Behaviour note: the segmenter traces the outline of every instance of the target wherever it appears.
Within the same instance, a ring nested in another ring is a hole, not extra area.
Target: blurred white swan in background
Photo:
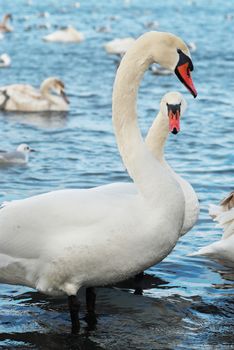
[[[23,111],[27,112],[38,111],[67,111],[69,108],[69,103],[65,93],[65,87],[63,82],[59,78],[55,77],[51,77],[44,80],[41,85],[39,90],[30,85],[22,84],[16,84],[4,86],[0,87],[0,109],[10,111]],[[52,94],[52,91],[57,93],[59,95]]]
[[[118,147],[125,166],[134,182],[137,189],[136,196],[125,193],[116,193],[114,183],[113,190],[106,193],[99,187],[88,189],[69,189],[54,191],[20,200],[10,202],[0,210],[0,283],[21,284],[35,288],[46,294],[57,295],[64,294],[68,295],[69,305],[72,323],[72,333],[79,332],[79,304],[75,294],[83,286],[87,288],[87,311],[94,311],[95,297],[92,291],[92,287],[118,282],[136,274],[164,259],[172,250],[180,236],[184,218],[184,196],[180,186],[169,169],[165,168],[150,152],[141,136],[137,121],[137,94],[139,85],[144,73],[152,63],[156,62],[174,71],[178,77],[195,97],[197,94],[190,73],[193,67],[188,48],[181,39],[169,33],[151,32],[141,35],[123,57],[117,72],[113,90],[113,121]],[[175,133],[179,126],[176,112],[168,124],[169,109],[164,105],[165,128],[160,129],[162,134],[168,133],[168,129]]]
[[[0,164],[25,164],[28,162],[29,158],[29,154],[30,152],[34,152],[34,150],[30,148],[27,144],[20,144],[15,151],[4,151],[0,150]]]
[[[69,42],[82,42],[85,38],[83,33],[78,31],[73,27],[72,26],[68,26],[67,28],[56,31],[48,35],[43,37],[43,40],[49,42],[64,42],[62,43]]]
[[[9,24],[9,20],[12,20],[12,15],[10,14],[5,14],[3,18],[2,22],[0,22],[0,32],[4,33],[5,32],[12,32],[13,30],[13,29]]]
[[[220,260],[225,263],[234,266],[234,190],[230,194],[221,201],[219,206],[215,205],[210,205],[209,209],[209,213],[213,220],[218,222],[217,227],[223,228],[223,233],[221,239],[211,244],[201,248],[196,252],[189,255],[193,256],[200,255]]]
[[[5,53],[3,54],[1,54],[0,57],[0,68],[2,68],[9,67],[11,64],[11,59],[9,55]]]
[[[134,44],[135,40],[134,38],[129,37],[121,39],[117,38],[105,44],[104,47],[107,53],[112,54],[123,56],[130,47]]]
[[[157,64],[153,64],[150,68],[150,69],[154,75],[171,75],[174,73],[169,70],[170,69],[164,68],[162,67]]]

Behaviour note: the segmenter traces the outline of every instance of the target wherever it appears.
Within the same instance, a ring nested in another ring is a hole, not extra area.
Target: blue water
[[[31,157],[28,166],[0,168],[0,201],[23,198],[36,194],[56,189],[77,187],[86,188],[116,181],[128,181],[128,176],[124,169],[117,151],[111,120],[111,102],[112,86],[116,70],[116,58],[107,55],[103,47],[106,42],[116,37],[137,36],[148,30],[146,25],[157,20],[160,31],[169,31],[182,37],[186,42],[196,42],[197,51],[193,53],[194,72],[193,77],[199,95],[195,101],[174,76],[157,77],[147,72],[141,85],[139,96],[139,122],[145,135],[156,113],[160,99],[165,92],[177,90],[184,94],[189,106],[181,125],[181,132],[178,136],[171,135],[166,148],[167,159],[177,172],[190,181],[199,196],[201,211],[197,225],[179,241],[173,252],[162,262],[147,272],[162,279],[160,285],[146,289],[143,297],[124,292],[118,289],[99,289],[97,304],[99,318],[97,330],[87,331],[84,320],[80,337],[74,340],[68,336],[70,327],[66,301],[49,299],[25,287],[0,285],[0,348],[81,349],[232,349],[234,343],[232,327],[233,307],[233,270],[203,258],[190,258],[187,254],[218,239],[221,234],[208,215],[208,203],[217,203],[233,188],[234,162],[233,154],[234,66],[234,47],[233,43],[234,11],[232,0],[222,1],[185,0],[177,1],[113,1],[80,1],[80,9],[74,6],[75,1],[28,1],[19,0],[1,2],[1,14],[9,12],[13,14],[14,33],[6,34],[1,43],[1,53],[6,52],[12,57],[12,67],[0,70],[0,85],[22,82],[38,86],[43,79],[49,76],[58,76],[64,81],[70,101],[70,111],[66,114],[49,114],[0,113],[1,149],[12,149],[24,141],[38,151]],[[41,38],[59,27],[71,24],[85,34],[86,40],[80,44],[44,43]],[[103,34],[96,30],[105,24],[111,31]],[[43,24],[50,25],[49,29],[40,28]],[[48,11],[49,17],[39,16]]]

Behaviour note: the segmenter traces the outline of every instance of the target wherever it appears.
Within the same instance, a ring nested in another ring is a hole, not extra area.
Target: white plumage
[[[59,30],[47,35],[48,36],[43,37],[43,40],[49,42],[61,42],[65,43],[74,42],[80,42],[84,40],[84,34],[78,31],[73,27],[72,26],[68,26],[67,28]]]
[[[81,286],[90,287],[117,282],[140,272],[164,259],[172,250],[181,234],[185,210],[184,195],[179,184],[169,169],[165,168],[150,152],[142,139],[137,122],[136,103],[138,86],[144,73],[153,62],[157,62],[174,71],[178,64],[182,50],[189,61],[189,50],[181,39],[169,33],[150,32],[141,36],[125,54],[117,71],[113,92],[113,121],[118,147],[125,166],[137,189],[137,193],[133,195],[128,192],[116,191],[116,184],[111,184],[108,193],[101,187],[81,190],[76,189],[55,191],[8,203],[0,211],[0,282],[26,285],[37,289],[44,293],[55,295],[60,294],[75,295]],[[79,328],[75,321],[74,332]]]
[[[44,111],[67,111],[69,108],[69,103],[64,91],[65,87],[63,82],[59,79],[55,77],[51,77],[44,80],[41,85],[39,90],[30,85],[22,84],[16,84],[4,86],[0,86],[0,108],[4,110],[13,111],[35,112]],[[52,91],[56,92],[59,95],[52,94]]]
[[[220,240],[217,241],[200,249],[196,252],[190,255],[197,255],[201,255],[210,257],[218,260],[224,262],[224,264],[229,264],[234,265],[234,190],[229,195],[222,200],[219,206],[215,205],[210,205],[209,213],[213,220],[218,222],[217,227],[220,227],[223,231],[223,233]]]

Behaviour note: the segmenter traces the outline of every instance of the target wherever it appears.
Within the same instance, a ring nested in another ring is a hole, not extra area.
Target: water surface
[[[182,131],[178,136],[171,135],[166,148],[167,158],[176,171],[190,181],[198,194],[201,207],[199,222],[189,233],[180,240],[172,253],[162,262],[146,272],[156,278],[146,282],[144,296],[134,295],[131,284],[117,288],[98,288],[98,327],[93,330],[88,328],[84,318],[84,300],[82,296],[82,324],[81,335],[76,338],[69,337],[70,323],[65,299],[51,299],[27,288],[16,286],[0,285],[0,344],[1,348],[75,349],[233,349],[233,270],[203,258],[191,258],[186,255],[218,239],[221,233],[208,216],[208,203],[216,203],[233,188],[233,138],[234,82],[232,78],[234,66],[233,23],[233,1],[227,1],[150,1],[80,1],[80,8],[74,5],[75,1],[2,1],[1,13],[13,13],[15,31],[1,40],[1,52],[5,51],[12,57],[12,67],[1,71],[1,85],[19,82],[29,83],[38,86],[43,79],[49,76],[58,76],[64,80],[71,105],[70,113],[50,114],[0,113],[1,149],[12,149],[24,141],[37,150],[26,167],[1,167],[0,186],[0,201],[18,199],[55,189],[68,188],[86,188],[111,182],[129,180],[118,154],[111,122],[111,96],[116,67],[116,59],[106,54],[102,45],[116,37],[138,36],[147,30],[152,21],[162,31],[170,31],[180,36],[187,42],[195,42],[198,50],[192,54],[195,68],[193,75],[199,97],[195,101],[173,76],[155,77],[148,71],[140,87],[138,108],[141,128],[144,136],[156,113],[161,96],[168,91],[177,90],[184,93],[189,105],[181,126]],[[85,34],[86,40],[80,44],[70,44],[44,43],[41,38],[57,28],[72,24]],[[111,29],[107,34],[96,30],[104,25]],[[45,18],[39,14],[49,12]],[[49,25],[49,30],[43,27]]]

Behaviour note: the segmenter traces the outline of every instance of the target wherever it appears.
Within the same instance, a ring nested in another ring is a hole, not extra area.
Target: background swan
[[[234,266],[234,190],[229,195],[222,200],[219,206],[215,205],[210,205],[209,212],[210,216],[218,223],[217,227],[223,228],[223,233],[221,239],[218,241],[204,247],[203,247],[197,252],[191,254],[192,256],[201,255],[220,260],[227,264]]]
[[[52,42],[82,42],[85,38],[84,39],[84,34],[78,31],[73,27],[72,26],[68,26],[67,28],[56,31],[55,32],[43,37],[44,42],[45,41]]]
[[[118,38],[117,38],[105,44],[104,47],[107,53],[112,54],[119,55],[121,56],[125,54],[128,49],[132,46],[136,39],[129,37],[125,38],[122,39]]]
[[[10,66],[11,64],[11,59],[9,55],[5,53],[3,54],[1,54],[0,57],[0,68],[4,68]]]
[[[35,288],[44,293],[53,295],[64,294],[69,295],[69,305],[72,322],[72,330],[75,334],[79,329],[77,292],[81,286],[89,287],[87,302],[88,311],[92,311],[95,297],[90,288],[116,282],[138,273],[160,261],[170,253],[179,238],[184,219],[184,196],[179,185],[170,172],[159,163],[148,150],[142,138],[137,124],[136,103],[138,86],[144,73],[153,62],[157,62],[174,71],[195,97],[196,91],[189,72],[193,68],[188,49],[182,40],[170,33],[150,32],[140,37],[127,52],[121,62],[115,80],[113,94],[113,121],[118,147],[124,163],[138,190],[136,195],[103,193],[100,188],[63,190],[51,192],[8,203],[0,211],[0,283],[21,284]]]
[[[20,144],[15,151],[4,151],[0,150],[0,164],[25,164],[28,162],[29,158],[29,154],[30,152],[34,152],[34,150],[30,148],[27,144]]]
[[[30,85],[20,84],[16,84],[5,86],[0,87],[0,109],[11,111],[22,111],[29,112],[36,111],[67,111],[69,108],[69,103],[65,93],[65,87],[63,82],[59,79],[55,77],[50,77],[43,81],[41,85],[39,91]],[[57,93],[60,96],[57,96],[51,93],[52,91]]]
[[[13,29],[9,24],[9,20],[12,20],[12,15],[10,14],[5,14],[3,17],[3,19],[1,23],[0,24],[0,32],[4,33],[5,32],[12,32],[13,30]]]

